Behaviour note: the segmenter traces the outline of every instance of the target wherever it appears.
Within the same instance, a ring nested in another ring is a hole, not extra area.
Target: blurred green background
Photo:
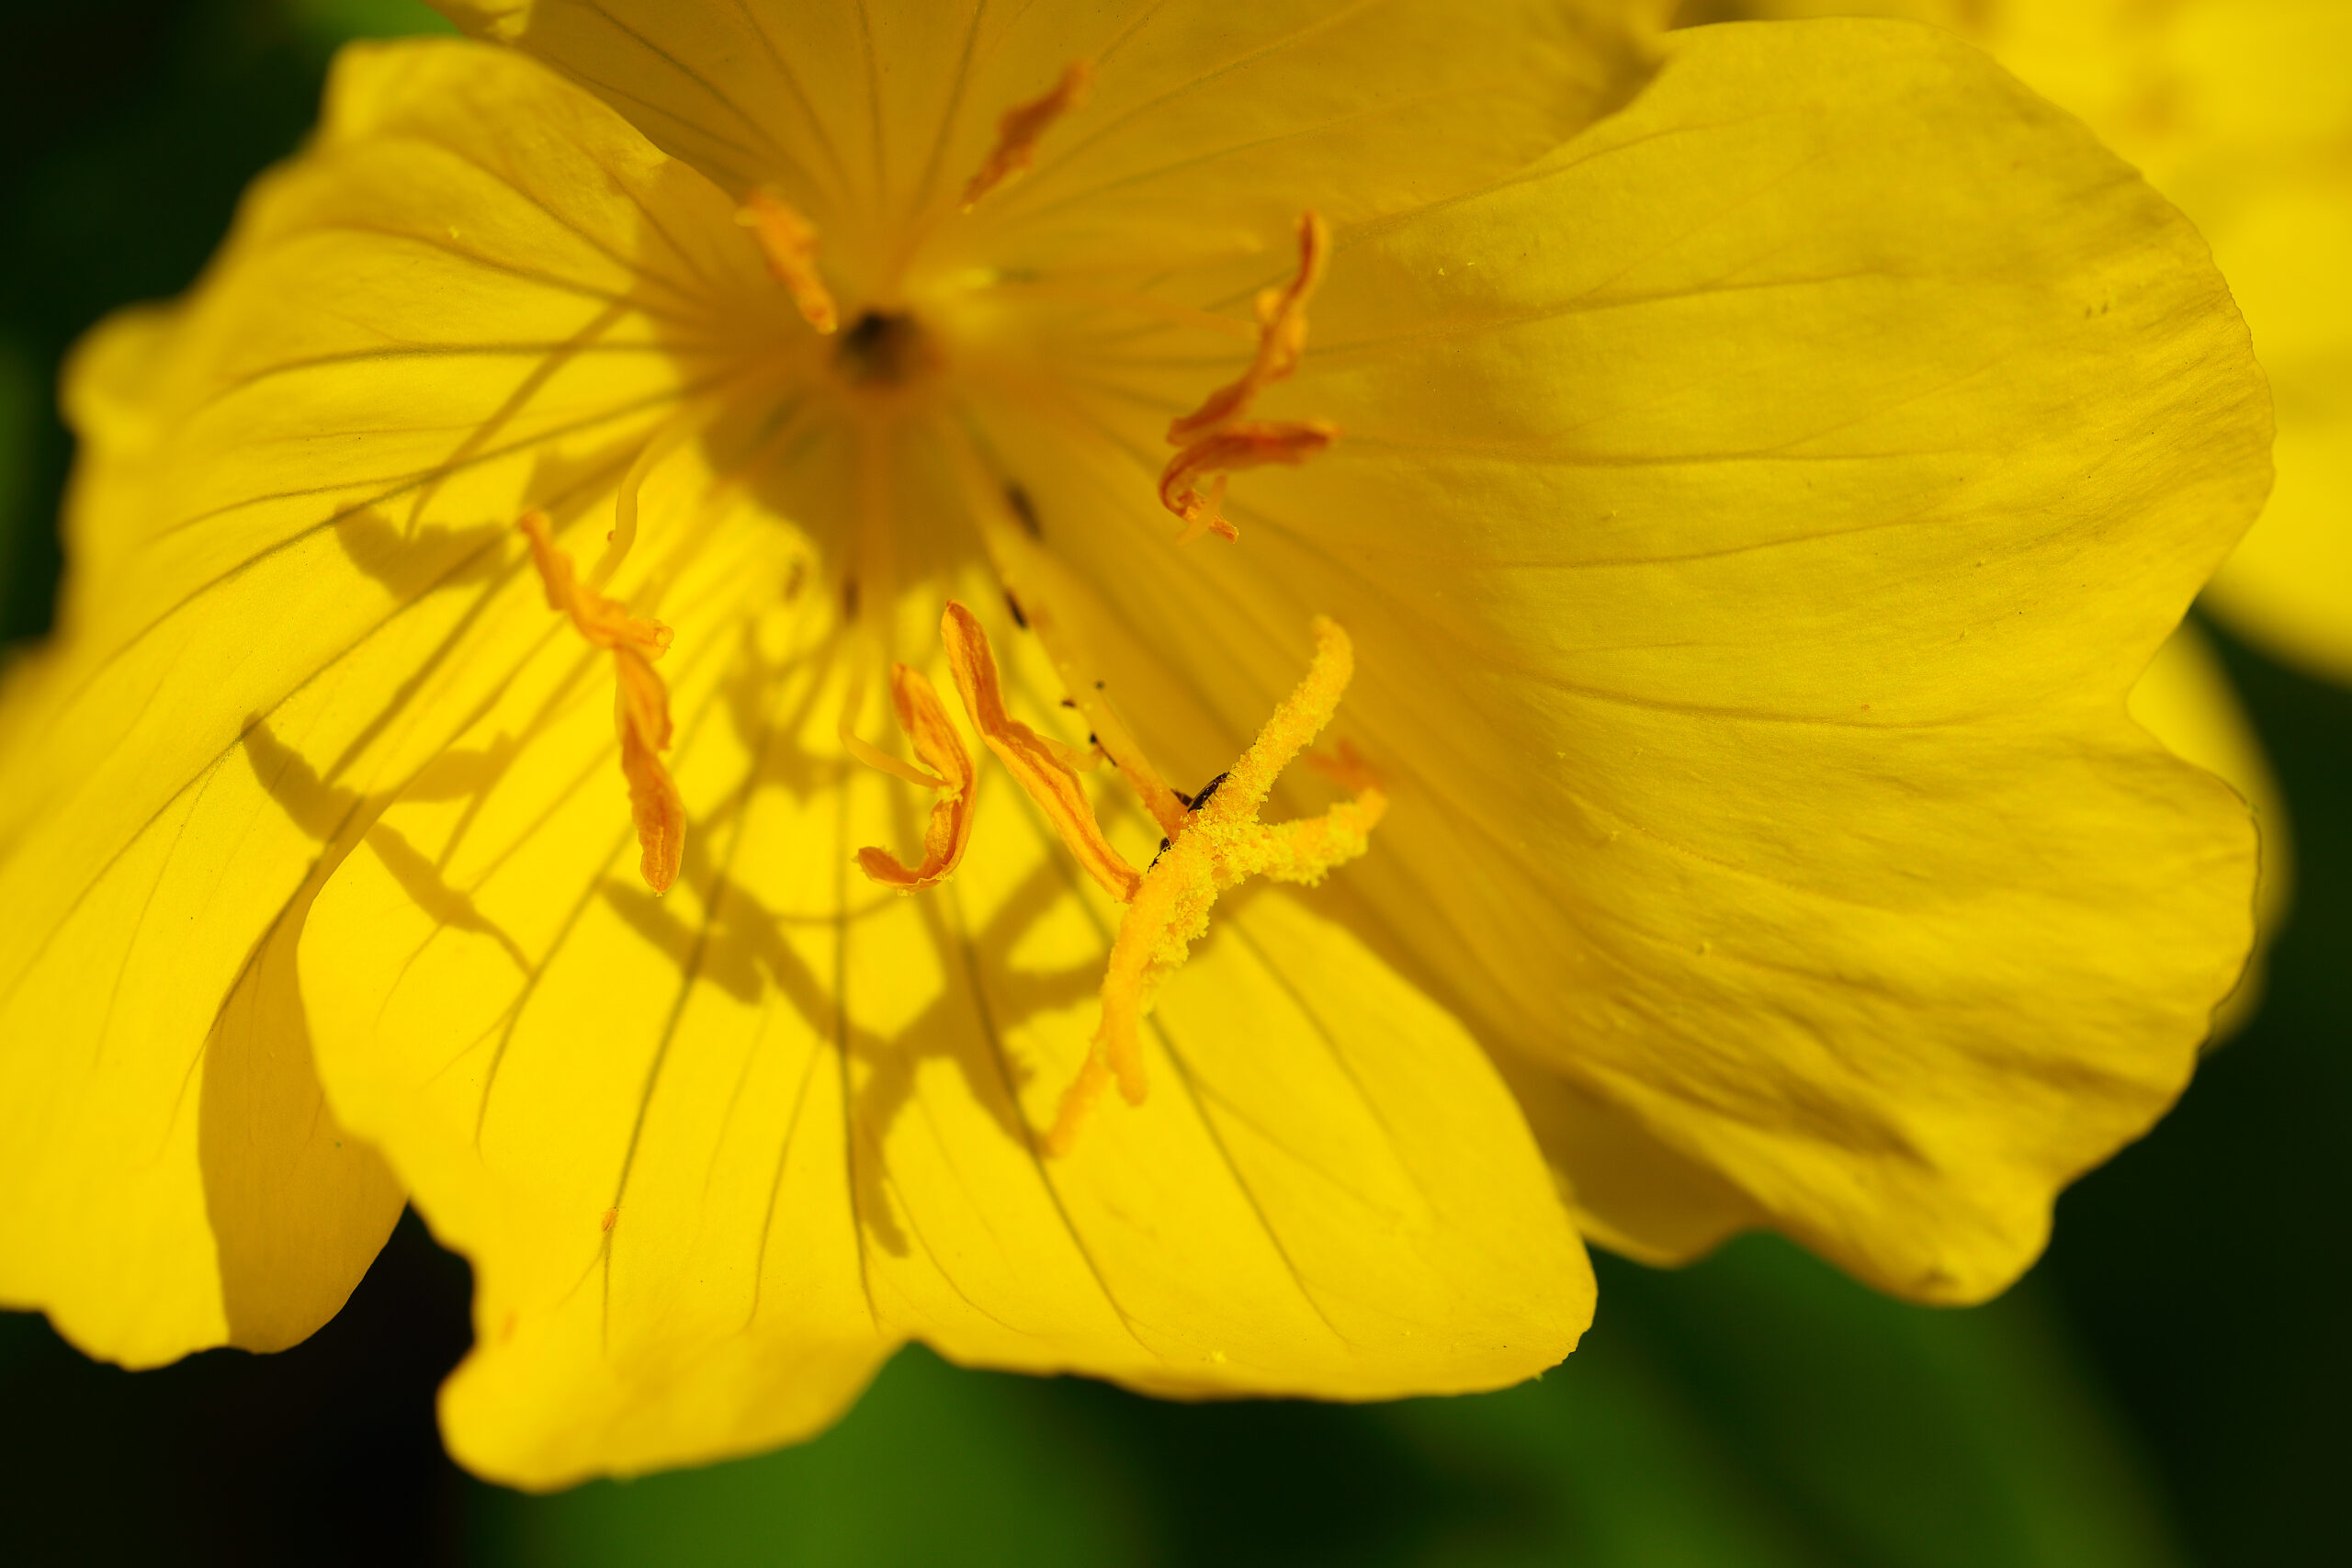
[[[966,1373],[910,1350],[839,1428],[808,1447],[704,1471],[529,1499],[475,1483],[442,1457],[432,1422],[434,1387],[467,1346],[467,1271],[408,1218],[344,1314],[304,1347],[271,1359],[222,1350],[137,1376],[82,1360],[36,1317],[0,1314],[0,1561],[15,1563],[827,1564],[1525,1564],[1992,1568],[2314,1563],[2345,1560],[2351,1224],[2352,694],[2305,680],[2219,639],[2284,783],[2297,832],[2298,898],[2256,1021],[2211,1060],[2173,1116],[2064,1199],[2048,1258],[2005,1300],[1969,1313],[1912,1309],[1877,1298],[1781,1243],[1755,1237],[1679,1274],[1601,1259],[1601,1314],[1583,1350],[1544,1381],[1497,1395],[1355,1409],[1291,1404],[1168,1406],[1090,1383]],[[329,54],[344,38],[439,26],[414,0],[85,0],[10,7],[0,53],[0,639],[44,630],[59,561],[53,522],[71,453],[52,392],[67,345],[109,308],[185,288],[223,232],[243,183],[302,137]]]

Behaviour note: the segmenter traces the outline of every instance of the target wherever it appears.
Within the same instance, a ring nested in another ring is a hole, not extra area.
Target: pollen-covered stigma
[[[1102,1016],[1084,1065],[1064,1095],[1044,1145],[1050,1154],[1067,1154],[1104,1087],[1114,1081],[1129,1104],[1141,1104],[1148,1091],[1141,1043],[1141,1024],[1161,987],[1207,930],[1217,896],[1252,875],[1310,886],[1364,852],[1387,803],[1378,779],[1351,746],[1309,760],[1351,794],[1317,817],[1268,825],[1258,818],[1278,775],[1329,722],[1353,671],[1352,645],[1337,623],[1318,616],[1312,625],[1317,646],[1308,671],[1233,767],[1192,798],[1139,785],[1146,807],[1159,816],[1154,796],[1164,793],[1181,803],[1153,864],[1139,873],[1104,836],[1077,773],[1081,753],[1009,716],[987,636],[970,609],[951,601],[943,615],[942,635],[967,717],[1091,877],[1125,908],[1114,941],[1102,989]],[[922,875],[909,872],[884,850],[862,850],[857,862],[877,883],[908,890],[945,880],[969,831],[970,774],[955,786],[860,743],[854,753],[881,770],[944,793],[933,815]],[[944,712],[919,719],[902,702],[900,722],[926,761],[964,750],[951,732],[943,742],[933,727],[946,727]],[[1129,781],[1158,781],[1159,774],[1138,752],[1110,759]],[[931,687],[900,665],[893,693]]]

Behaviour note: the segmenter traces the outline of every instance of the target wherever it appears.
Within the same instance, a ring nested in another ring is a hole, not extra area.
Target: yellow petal
[[[2268,408],[2242,330],[2193,231],[2087,137],[1968,50],[1924,28],[1821,23],[1686,32],[1645,96],[1530,173],[1430,214],[1337,236],[1308,352],[1263,412],[1332,417],[1348,434],[1315,464],[1256,475],[1233,550],[1145,553],[1153,523],[1131,502],[1163,414],[1198,398],[1159,337],[1101,352],[1124,394],[1090,409],[1108,442],[999,421],[989,432],[1073,573],[1102,590],[1088,635],[1102,648],[1186,648],[1182,676],[1128,700],[1147,746],[1181,776],[1283,685],[1279,650],[1303,613],[1329,613],[1356,637],[1360,674],[1340,725],[1389,784],[1394,805],[1373,853],[1349,874],[1374,938],[1522,1073],[1557,1075],[1558,1101],[1533,1106],[1592,1235],[1645,1257],[1685,1257],[1740,1224],[1771,1223],[1886,1289],[1946,1301],[1997,1290],[2039,1250],[2054,1190],[2145,1127],[2177,1095],[2250,940],[2254,845],[2243,805],[2126,720],[2125,693],[2262,499]],[[1149,674],[1107,652],[1114,689]]]
[[[538,599],[513,519],[533,502],[575,518],[580,492],[616,474],[712,361],[695,344],[757,339],[756,316],[729,310],[724,334],[696,316],[694,301],[729,285],[773,297],[718,192],[645,144],[601,106],[526,62],[453,42],[356,51],[345,57],[313,150],[257,186],[208,282],[171,312],[138,311],[96,334],[77,361],[67,397],[86,447],[68,520],[69,570],[58,637],[9,676],[0,724],[0,1300],[41,1307],[92,1352],[142,1365],[225,1340],[268,1348],[299,1339],[336,1309],[388,1232],[401,1197],[381,1163],[322,1108],[291,957],[315,890],[347,856],[366,858],[467,919],[434,869],[369,824],[395,787],[451,790],[483,759],[443,756],[449,738],[558,623]],[[519,152],[506,129],[527,115],[542,135]]]
[[[311,913],[301,964],[336,1104],[389,1150],[437,1232],[475,1263],[478,1344],[443,1404],[452,1451],[484,1474],[536,1487],[739,1452],[808,1434],[831,1418],[896,1343],[916,1337],[965,1363],[1093,1373],[1160,1393],[1304,1393],[1348,1399],[1507,1384],[1566,1355],[1590,1314],[1589,1269],[1521,1115],[1470,1038],[1341,931],[1280,897],[1243,899],[1167,990],[1147,1039],[1155,1095],[1103,1115],[1074,1155],[1045,1160],[1039,1137],[1087,1050],[1117,908],[1079,875],[1043,816],[1013,789],[981,790],[968,852],[953,881],[910,897],[869,886],[848,863],[854,845],[910,836],[920,800],[904,784],[843,760],[834,729],[847,679],[826,603],[775,600],[775,525],[749,512],[695,558],[669,598],[678,779],[696,825],[678,884],[658,902],[634,883],[625,827],[594,791],[609,721],[550,659],[523,671],[465,745],[530,732],[486,790],[465,800],[401,800],[382,818],[463,893],[480,925],[456,927],[370,858],[354,857]],[[1010,699],[1045,714],[1034,643]]]
[[[2266,951],[2286,919],[2292,901],[2294,863],[2291,829],[2284,798],[2255,728],[2208,637],[2191,622],[2185,622],[2163,646],[2129,696],[2129,714],[2177,755],[2222,778],[2249,803],[2260,833],[2260,872],[2256,901],[2256,942],[2243,978],[2216,1013],[2213,1038],[2218,1043],[2251,1019],[2262,998]]]
[[[657,141],[738,193],[770,185],[812,222],[851,273],[892,265],[891,244],[908,231],[957,223],[973,244],[941,254],[940,265],[1076,264],[1099,252],[1118,261],[1283,247],[1303,206],[1342,223],[1436,198],[1527,162],[1621,99],[1645,69],[1621,0],[1494,0],[1471,10],[1427,0],[1370,6],[1313,0],[1103,6],[1082,0],[944,9],[928,0],[876,0],[854,7],[813,7],[761,0],[732,6],[674,6],[650,0],[441,0],[441,9],[471,31],[521,47],[604,96]],[[1080,60],[1094,65],[1085,101],[1043,131],[1034,169],[961,215],[961,196],[990,154],[1004,112],[1039,98]]]

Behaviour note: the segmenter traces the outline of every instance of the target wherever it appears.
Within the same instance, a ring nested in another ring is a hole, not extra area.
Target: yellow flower
[[[735,1452],[814,1431],[910,1337],[966,1363],[1091,1373],[1157,1392],[1374,1397],[1500,1386],[1558,1360],[1591,1315],[1583,1235],[1655,1259],[1773,1225],[1891,1291],[1954,1302],[1997,1291],[2039,1250],[2054,1190],[2145,1127],[2175,1096],[2247,948],[2254,842],[2241,805],[2127,721],[2123,697],[2266,489],[2268,403],[2224,290],[2188,226],[2075,127],[1933,33],[1864,25],[1692,34],[1653,54],[1613,4],[971,6],[535,3],[468,14],[487,38],[346,53],[314,146],[257,187],[211,275],[186,304],[119,317],[81,351],[68,397],[84,438],[61,637],[14,673],[0,711],[0,1293],[125,1363],[297,1339],[336,1309],[407,1192],[475,1269],[477,1346],[442,1400],[451,1450],[485,1474],[537,1486]],[[1321,774],[1287,762],[1328,726]]]

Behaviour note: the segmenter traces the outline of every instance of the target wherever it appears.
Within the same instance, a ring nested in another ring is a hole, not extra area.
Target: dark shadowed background
[[[2220,637],[2288,795],[2298,845],[2297,904],[2256,1021],[2212,1058],[2172,1117],[2063,1200],[2048,1258],[2002,1302],[1966,1313],[1908,1308],[1874,1296],[1779,1242],[1752,1238],[1687,1271],[1662,1274],[1602,1258],[1600,1321],[1572,1361],[1538,1382],[1492,1396],[1355,1409],[1290,1404],[1169,1406],[1089,1383],[966,1373],[909,1350],[838,1429],[806,1448],[702,1471],[530,1499],[473,1483],[442,1456],[433,1425],[434,1387],[468,1345],[468,1270],[409,1216],[344,1314],[308,1344],[274,1358],[221,1350],[136,1376],[82,1359],[34,1316],[0,1314],[0,1562],[63,1563],[901,1564],[1568,1564],[1634,1568],[2074,1568],[2352,1562],[2346,1513],[2352,1170],[2352,694],[2296,676]],[[53,519],[72,452],[53,396],[63,351],[108,309],[184,289],[222,234],[243,183],[304,135],[331,51],[344,38],[438,25],[414,0],[10,0],[0,33],[0,638],[45,630],[59,562]]]

